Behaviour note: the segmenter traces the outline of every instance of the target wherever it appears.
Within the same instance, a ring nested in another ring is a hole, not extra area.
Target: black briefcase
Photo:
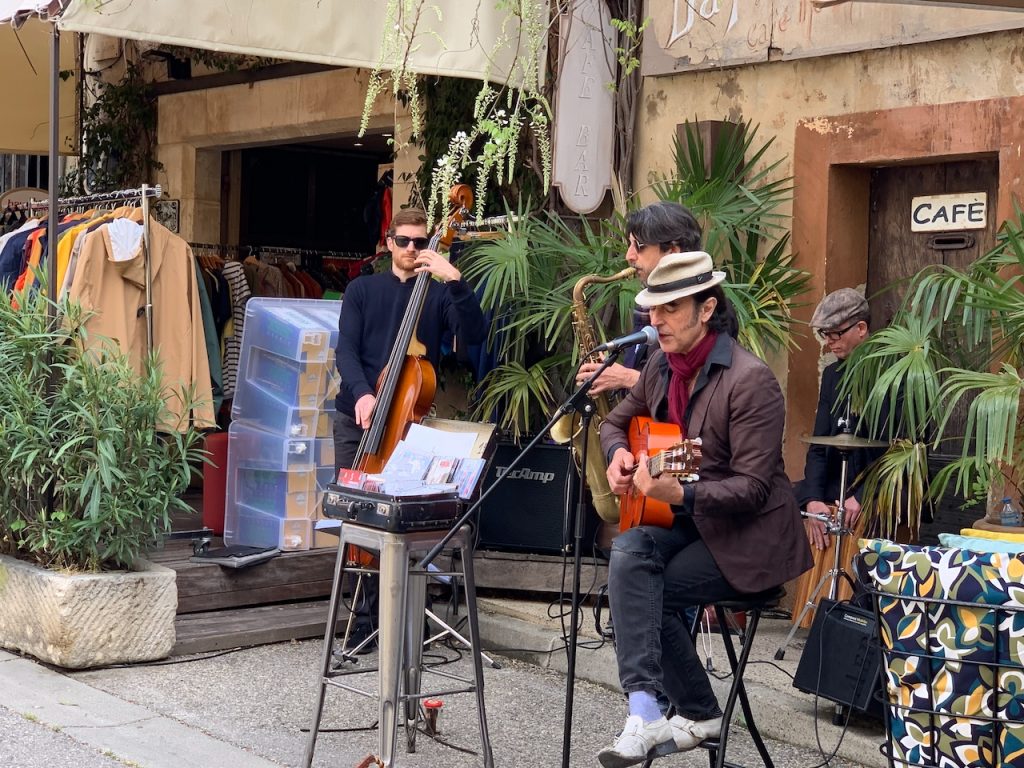
[[[834,702],[881,718],[883,714],[881,702],[875,694],[879,687],[879,668],[881,661],[875,612],[843,602],[823,598],[819,601],[814,620],[795,675],[793,685],[802,691],[820,696]]]

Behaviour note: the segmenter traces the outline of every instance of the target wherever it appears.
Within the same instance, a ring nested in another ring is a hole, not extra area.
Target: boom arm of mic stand
[[[450,529],[424,556],[417,567],[424,570],[439,554],[465,523],[471,519],[483,502],[502,481],[520,462],[529,452],[553,427],[562,417],[576,410],[581,409],[595,380],[618,358],[619,349],[608,353],[600,366],[589,378],[585,380],[569,398],[559,406],[555,413],[541,431],[537,433],[516,457],[470,507],[458,518]]]

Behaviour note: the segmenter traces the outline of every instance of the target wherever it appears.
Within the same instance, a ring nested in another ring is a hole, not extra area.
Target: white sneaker
[[[722,716],[704,721],[694,721],[677,714],[669,720],[676,751],[686,751],[694,749],[705,739],[718,738],[721,732],[723,721]]]
[[[598,755],[598,760],[604,768],[624,768],[642,762],[662,744],[671,746],[673,739],[673,730],[666,718],[662,717],[655,721],[645,723],[640,716],[635,715],[628,717],[623,730],[613,745],[600,751]]]

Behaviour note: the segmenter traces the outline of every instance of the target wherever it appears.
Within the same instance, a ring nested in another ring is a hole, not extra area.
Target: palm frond
[[[998,373],[944,369],[940,372],[949,375],[943,386],[940,401],[945,415],[939,425],[939,435],[944,433],[956,405],[965,398],[972,396],[964,435],[973,441],[973,456],[976,462],[987,464],[998,461],[1013,465],[1017,462],[1020,448],[1017,428],[1020,422],[1020,403],[1024,390],[1024,382],[1017,370],[1004,363]]]
[[[898,314],[891,325],[872,333],[849,357],[839,389],[839,397],[851,396],[854,411],[860,414],[872,435],[886,437],[901,435],[915,441],[926,441],[934,418],[940,391],[940,369],[948,360],[933,344],[933,336],[939,324],[935,319]]]
[[[908,512],[906,521],[916,533],[921,521],[920,511],[926,503],[929,475],[927,446],[923,443],[906,440],[896,440],[881,458],[870,466],[863,478],[864,513],[878,519],[881,536],[895,539],[897,527],[904,519],[904,510]]]

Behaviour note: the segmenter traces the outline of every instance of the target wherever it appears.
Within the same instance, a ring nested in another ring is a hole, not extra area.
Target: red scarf
[[[673,375],[670,378],[668,393],[670,421],[680,426],[683,438],[687,436],[685,417],[689,399],[689,384],[704,365],[716,341],[718,333],[710,332],[694,347],[688,353],[665,353]]]

